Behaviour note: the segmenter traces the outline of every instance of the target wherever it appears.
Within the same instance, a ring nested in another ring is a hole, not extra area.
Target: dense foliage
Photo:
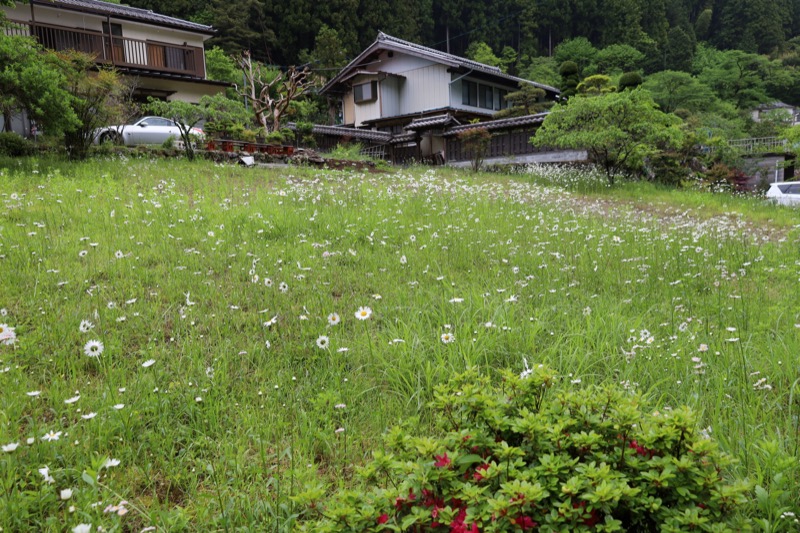
[[[300,59],[316,59],[321,70],[335,68],[373,41],[378,30],[464,56],[469,47],[485,56],[489,47],[513,73],[523,73],[531,66],[533,57],[554,55],[559,44],[579,37],[600,50],[600,68],[643,68],[647,73],[667,69],[690,71],[698,45],[712,46],[721,50],[736,49],[755,54],[770,54],[783,65],[794,69],[797,43],[794,38],[800,35],[800,1],[794,0],[535,0],[524,2],[507,2],[499,0],[429,0],[368,2],[364,0],[270,2],[254,0],[132,0],[131,5],[214,25],[220,32],[213,42],[232,54],[249,48],[256,57],[284,65],[297,64]]]
[[[341,492],[330,505],[319,504],[319,490],[311,490],[295,498],[308,506],[308,515],[323,514],[323,519],[311,523],[306,530],[320,532],[373,531],[448,531],[452,533],[521,531],[731,531],[726,516],[743,502],[747,483],[725,481],[720,471],[732,462],[704,432],[698,430],[696,417],[687,407],[653,412],[639,396],[618,386],[593,387],[567,390],[555,386],[556,374],[544,365],[535,365],[518,376],[506,371],[499,385],[472,369],[436,389],[433,405],[443,434],[439,436],[416,436],[412,427],[396,426],[386,435],[387,452],[375,452],[373,461],[360,471],[371,490]]]

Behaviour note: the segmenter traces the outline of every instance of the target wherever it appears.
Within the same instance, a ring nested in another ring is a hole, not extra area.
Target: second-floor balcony
[[[148,71],[157,73],[186,75],[199,78],[205,78],[203,48],[183,45],[178,45],[147,40],[134,39],[100,32],[67,28],[47,24],[12,21],[5,29],[6,34],[30,36],[35,37],[42,46],[55,51],[74,50],[93,55],[97,63],[113,66],[123,71],[130,70],[139,72]]]

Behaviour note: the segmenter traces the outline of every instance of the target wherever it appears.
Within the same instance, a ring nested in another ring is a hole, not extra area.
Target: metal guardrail
[[[729,146],[736,148],[745,153],[765,153],[781,151],[786,151],[788,144],[788,140],[777,137],[763,137],[761,138],[754,138],[740,139],[728,141]]]

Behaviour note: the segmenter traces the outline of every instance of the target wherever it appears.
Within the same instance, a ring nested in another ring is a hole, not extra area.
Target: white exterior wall
[[[361,126],[364,121],[381,118],[382,90],[382,81],[378,81],[377,94],[377,98],[373,101],[354,104],[354,123],[356,127]],[[353,79],[353,85],[368,83],[376,79],[371,76],[358,76]],[[354,101],[354,94],[352,90],[346,96],[350,101]]]
[[[401,114],[402,88],[404,84],[404,80],[392,77],[389,77],[379,82],[379,88],[381,103],[381,112],[382,116],[395,116]]]
[[[450,76],[445,65],[437,64],[432,65],[406,72],[406,78],[402,95],[401,114],[413,113],[446,107],[450,104],[449,89]]]

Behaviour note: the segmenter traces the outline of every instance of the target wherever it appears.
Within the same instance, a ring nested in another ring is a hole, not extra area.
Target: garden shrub
[[[432,406],[440,432],[434,436],[414,436],[410,425],[397,425],[386,434],[386,451],[374,453],[374,459],[359,471],[367,489],[340,491],[325,503],[321,488],[310,489],[293,499],[304,507],[301,530],[320,532],[367,531],[439,531],[453,533],[515,531],[717,531],[738,530],[732,511],[743,502],[747,484],[741,481],[729,482],[722,476],[732,461],[698,426],[696,417],[687,407],[651,411],[641,396],[621,387],[601,386],[555,391],[556,376],[549,368],[539,365],[518,376],[505,371],[498,385],[472,369],[437,388]]]
[[[7,156],[16,157],[32,155],[35,150],[34,144],[16,133],[10,132],[0,132],[0,155]]]

